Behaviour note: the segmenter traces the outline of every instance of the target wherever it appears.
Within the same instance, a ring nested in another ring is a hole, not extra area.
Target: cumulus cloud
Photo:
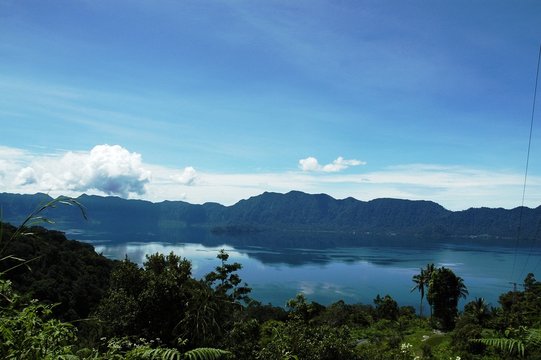
[[[340,156],[331,163],[324,165],[319,164],[318,160],[314,157],[310,157],[303,159],[299,160],[299,166],[302,171],[310,171],[333,172],[338,172],[346,169],[351,166],[365,165],[367,163],[362,161],[354,159],[349,160],[344,158]]]
[[[146,186],[149,182],[151,173],[144,168],[142,162],[140,154],[131,152],[118,145],[97,145],[88,152],[69,152],[62,154],[51,154],[39,156],[32,156],[24,152],[14,157],[8,156],[9,152],[0,150],[0,169],[7,174],[4,178],[11,177],[11,183],[15,188],[24,187],[25,191],[68,192],[91,192],[96,191],[110,195],[118,195],[124,197],[128,197],[132,194],[142,195],[146,193]],[[10,151],[12,156],[14,151]]]
[[[197,177],[197,175],[196,171],[193,167],[189,166],[185,168],[184,168],[183,172],[179,175],[173,176],[173,179],[183,185],[194,185],[196,181]]]
[[[15,180],[15,184],[18,185],[22,186],[34,184],[38,181],[37,176],[35,170],[31,167],[25,167],[19,171]]]
[[[150,172],[146,170],[142,167],[141,155],[137,153],[131,153],[126,149],[118,145],[97,145],[88,153],[79,153],[69,152],[62,157],[61,162],[66,170],[61,175],[60,182],[65,184],[68,189],[79,191],[86,191],[91,189],[95,189],[110,195],[119,195],[127,198],[131,192],[140,195],[145,194],[145,186],[150,180]]]
[[[309,158],[299,160],[299,167],[304,171],[317,171],[321,169],[321,167],[316,158],[312,157],[307,157]]]

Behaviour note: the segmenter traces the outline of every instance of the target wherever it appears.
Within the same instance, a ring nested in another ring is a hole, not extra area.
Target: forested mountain
[[[338,200],[324,194],[313,195],[295,191],[284,194],[267,192],[229,206],[212,203],[196,205],[180,201],[167,201],[156,203],[138,200],[127,200],[116,197],[105,197],[82,195],[77,199],[86,209],[90,220],[86,221],[76,212],[62,207],[55,209],[55,229],[103,232],[149,233],[157,234],[190,228],[202,228],[230,234],[268,230],[355,232],[360,235],[403,235],[425,237],[471,236],[476,237],[515,238],[518,233],[521,208],[510,209],[472,208],[462,211],[450,211],[433,202],[392,199],[377,199],[366,202],[350,198]],[[46,194],[24,195],[1,193],[0,198],[4,220],[16,224],[40,204],[51,199]],[[539,235],[541,226],[541,206],[534,209],[523,208],[520,235],[525,238],[534,238]]]

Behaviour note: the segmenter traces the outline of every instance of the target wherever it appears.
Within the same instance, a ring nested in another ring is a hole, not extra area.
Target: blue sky
[[[200,203],[212,201],[228,204],[267,191],[285,192],[295,190],[368,200],[381,197],[433,200],[452,210],[483,206],[512,208],[521,204],[538,51],[541,41],[541,3],[537,1],[250,1],[97,0],[33,1],[0,0],[0,188],[10,192],[78,195],[83,192],[159,201],[167,199]],[[538,110],[534,123],[526,206],[541,206],[541,121]]]

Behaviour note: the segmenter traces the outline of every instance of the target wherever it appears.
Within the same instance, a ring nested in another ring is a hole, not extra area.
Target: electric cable
[[[534,89],[533,102],[531,115],[530,128],[527,153],[525,170],[523,187],[522,194],[522,201],[520,209],[519,218],[519,224],[517,232],[517,236],[515,242],[515,254],[513,263],[513,267],[511,275],[511,279],[513,280],[515,273],[516,264],[517,260],[518,248],[522,230],[522,224],[524,208],[525,197],[529,165],[531,146],[532,137],[536,103],[538,83],[539,76],[539,72],[541,60],[541,44],[539,50],[536,73],[536,77]],[[531,253],[533,249],[533,244],[535,244],[535,239],[529,252],[522,271],[519,275],[524,272],[530,257]]]

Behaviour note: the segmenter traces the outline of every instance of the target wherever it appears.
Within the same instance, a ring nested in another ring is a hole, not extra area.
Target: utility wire
[[[511,279],[513,279],[515,273],[515,269],[516,265],[519,241],[521,236],[524,207],[526,188],[529,167],[529,163],[533,128],[535,112],[537,93],[538,82],[539,76],[539,72],[541,60],[541,46],[540,44],[536,73],[536,79],[534,89],[533,103],[532,107],[530,127],[528,146],[524,179],[522,195],[522,201],[520,209],[519,218],[519,225],[517,233],[517,237],[515,243],[515,254],[514,258],[512,274]],[[529,252],[522,271],[519,275],[523,273],[525,270],[531,254],[535,241],[535,239]]]

